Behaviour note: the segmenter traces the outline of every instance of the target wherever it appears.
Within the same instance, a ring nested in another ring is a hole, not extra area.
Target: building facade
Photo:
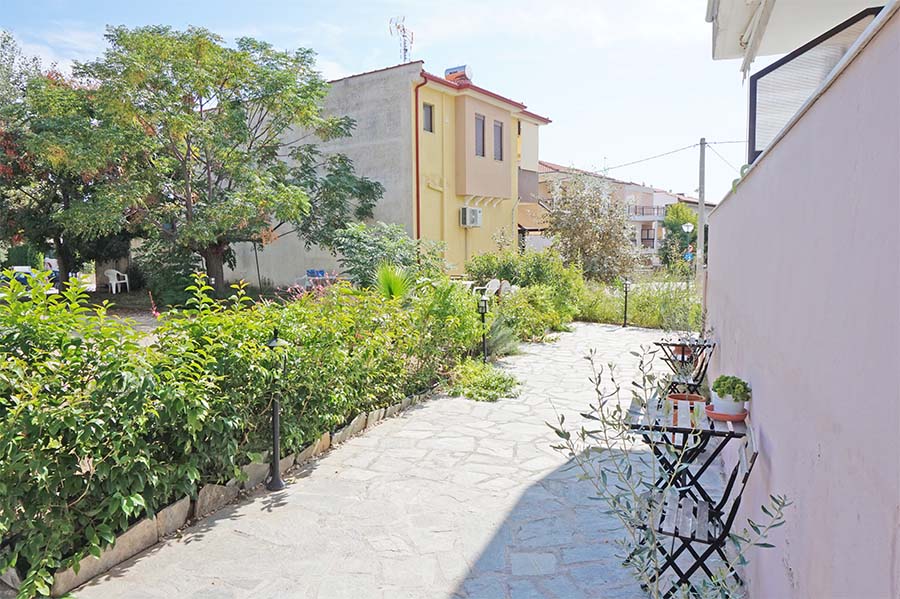
[[[662,224],[668,207],[673,204],[682,203],[697,211],[699,206],[697,199],[642,184],[615,179],[599,173],[560,165],[542,160],[539,164],[539,193],[536,201],[526,204],[524,199],[519,211],[520,234],[527,246],[536,247],[546,245],[550,242],[544,234],[548,209],[552,208],[554,189],[572,177],[585,176],[607,182],[613,200],[621,204],[627,212],[634,231],[634,243],[642,257],[653,264],[659,264],[658,249],[665,236],[665,230]]]
[[[412,238],[442,242],[446,247],[445,258],[452,273],[462,273],[467,258],[497,249],[499,240],[516,240],[516,215],[521,193],[533,198],[537,191],[538,128],[551,121],[528,111],[525,105],[473,84],[468,68],[449,69],[444,78],[424,71],[421,60],[333,81],[325,105],[326,113],[351,117],[357,124],[351,136],[319,144],[323,153],[343,153],[352,160],[357,173],[382,183],[385,195],[375,208],[373,220],[400,224]],[[337,258],[324,248],[305,248],[302,239],[288,231],[258,253],[250,243],[236,245],[237,267],[229,273],[230,280],[244,279],[254,284],[259,280],[264,286],[284,286],[294,284],[310,269],[340,272]]]
[[[785,494],[794,504],[786,513],[786,524],[772,533],[773,549],[750,548],[747,576],[750,598],[900,598],[900,393],[895,375],[900,364],[900,168],[900,12],[895,1],[879,11],[838,56],[831,53],[831,67],[823,69],[817,55],[794,63],[801,80],[792,88],[790,78],[762,94],[812,88],[757,149],[748,172],[710,215],[707,293],[708,324],[718,345],[709,369],[711,380],[720,374],[736,375],[751,383],[753,394],[749,407],[760,453],[741,505],[741,519],[765,520],[760,510],[772,493]],[[708,20],[714,23],[714,58],[743,58],[746,66],[755,54],[794,54],[793,49],[814,48],[807,43],[853,19],[867,6],[856,2],[801,2],[777,4],[760,25],[752,12],[761,8],[741,0],[711,1]],[[757,25],[744,36],[755,43],[739,44],[749,15]],[[771,98],[763,104],[788,106]]]

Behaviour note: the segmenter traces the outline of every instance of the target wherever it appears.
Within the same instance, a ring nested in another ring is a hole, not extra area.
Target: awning
[[[874,0],[708,0],[706,20],[713,24],[713,59],[742,59],[741,71],[749,73],[750,65],[757,56],[775,55],[789,52],[810,41],[863,10],[884,3]]]

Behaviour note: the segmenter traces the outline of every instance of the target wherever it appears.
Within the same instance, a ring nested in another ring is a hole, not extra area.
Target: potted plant
[[[722,375],[717,377],[712,386],[712,411],[718,414],[737,416],[746,415],[745,403],[750,400],[751,389],[748,383],[735,376]]]

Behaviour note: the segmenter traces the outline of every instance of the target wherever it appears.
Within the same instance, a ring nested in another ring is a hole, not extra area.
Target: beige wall
[[[380,182],[384,187],[384,194],[374,211],[374,220],[400,224],[413,236],[413,205],[414,189],[412,117],[413,104],[410,100],[414,83],[420,81],[421,61],[402,66],[339,80],[333,83],[325,104],[326,113],[333,115],[348,116],[356,120],[356,126],[351,136],[321,143],[319,147],[323,153],[343,153],[353,161],[356,173]],[[309,269],[339,270],[338,260],[329,251],[316,247],[305,249],[302,239],[292,232],[265,247],[259,254],[259,277],[252,243],[234,244],[237,262],[235,270],[225,270],[228,280],[244,279],[256,286],[261,275],[264,285],[286,286],[295,283]],[[280,230],[291,231],[293,226],[285,223]]]
[[[511,143],[513,123],[510,112],[478,99],[468,96],[457,96],[455,100],[456,106],[456,192],[460,195],[483,196],[502,198],[511,198],[513,190],[510,175],[510,165],[516,162],[516,147]],[[475,114],[483,115],[485,119],[485,157],[475,155]],[[503,122],[503,161],[498,161],[493,158],[494,139],[493,125],[495,121]]]
[[[773,534],[774,549],[750,551],[750,589],[753,599],[886,599],[900,597],[900,348],[900,77],[900,18],[895,14],[890,22],[745,178],[735,193],[710,215],[708,290],[709,323],[719,346],[709,374],[737,374],[753,385],[751,412],[762,450],[742,507],[743,515],[760,519],[759,507],[771,493],[786,493],[795,504],[787,514],[787,524]]]

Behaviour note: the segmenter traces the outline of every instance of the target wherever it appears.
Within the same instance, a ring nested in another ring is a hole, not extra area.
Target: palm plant
[[[414,276],[411,270],[401,268],[396,265],[389,262],[382,262],[377,269],[375,279],[375,287],[380,294],[387,299],[405,299],[413,289],[415,282]]]
[[[503,314],[499,314],[491,323],[487,336],[488,350],[490,356],[500,356],[511,355],[519,353],[518,347],[519,341],[515,334],[515,330],[510,322],[509,318]]]

